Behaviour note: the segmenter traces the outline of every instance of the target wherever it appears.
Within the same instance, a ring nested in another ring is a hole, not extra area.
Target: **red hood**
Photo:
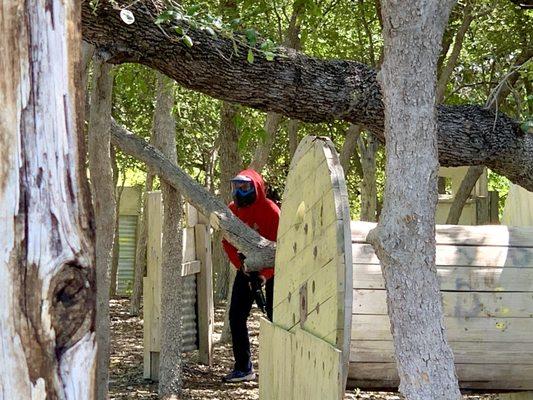
[[[242,171],[237,175],[243,175],[249,178],[253,181],[256,192],[256,202],[262,202],[266,200],[266,190],[264,181],[262,177],[259,173],[252,169],[246,169]]]

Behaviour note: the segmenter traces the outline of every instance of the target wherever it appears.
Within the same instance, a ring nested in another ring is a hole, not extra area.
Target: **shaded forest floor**
[[[143,379],[143,341],[142,318],[130,317],[128,310],[129,299],[115,299],[110,302],[111,322],[110,399],[115,400],[138,399],[157,399],[157,384]],[[184,391],[183,400],[199,400],[203,399],[224,400],[253,400],[258,399],[258,382],[252,382],[237,384],[223,384],[220,379],[229,371],[233,363],[231,345],[218,343],[222,328],[224,308],[217,308],[215,312],[215,330],[214,365],[210,368],[198,363],[196,351],[187,355],[184,368]],[[370,400],[400,400],[399,396],[393,393],[357,392],[351,391],[345,395],[345,400],[365,399]],[[251,337],[254,354],[257,355],[259,322],[257,312],[250,322]],[[469,400],[479,400],[498,399],[494,396],[468,396]],[[256,362],[254,367],[258,370]]]

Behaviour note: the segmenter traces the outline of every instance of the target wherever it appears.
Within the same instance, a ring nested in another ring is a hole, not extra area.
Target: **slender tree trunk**
[[[454,45],[450,56],[445,66],[440,74],[437,85],[436,96],[436,102],[440,104],[443,100],[447,84],[459,58],[464,38],[472,21],[474,20],[474,16],[472,12],[472,4],[470,0],[468,0],[465,6],[462,23],[455,36]]]
[[[100,57],[96,56],[93,65],[93,83],[91,97],[88,136],[89,164],[90,178],[96,221],[96,273],[97,295],[96,336],[98,345],[97,364],[97,400],[106,400],[108,395],[110,322],[109,315],[110,273],[112,249],[114,238],[115,214],[115,193],[110,152],[110,131],[112,92],[113,78],[111,72],[112,66],[104,62]]]
[[[118,186],[119,170],[116,158],[116,151],[114,147],[111,148],[111,156],[113,172],[113,187],[116,192],[115,213],[114,238],[111,263],[110,284],[110,298],[116,297],[117,282],[118,268],[119,264],[120,246],[119,240],[120,204],[125,184],[126,175],[123,174],[120,186]]]
[[[143,289],[143,279],[146,273],[147,253],[147,216],[146,212],[147,206],[147,193],[153,190],[153,174],[151,173],[149,167],[148,169],[146,177],[145,187],[142,196],[142,207],[139,214],[139,225],[137,231],[136,253],[135,254],[134,280],[132,293],[130,303],[130,315],[135,316],[139,315],[140,306]]]
[[[254,153],[253,159],[248,167],[257,171],[260,173],[268,162],[268,158],[272,147],[275,141],[278,129],[282,119],[282,115],[275,113],[267,113],[267,114],[264,126],[265,140],[264,142],[259,142]]]
[[[82,41],[82,47],[81,70],[81,74],[82,80],[81,87],[84,92],[85,103],[84,108],[84,118],[88,118],[90,111],[89,109],[90,105],[90,92],[87,85],[88,81],[90,68],[94,54],[95,50],[94,46],[86,42]]]
[[[360,219],[363,221],[377,221],[377,196],[376,173],[376,154],[379,147],[379,142],[372,134],[365,134],[367,136],[359,135],[357,139],[357,146],[359,150],[362,170],[362,180],[360,185],[361,199],[361,210]]]
[[[255,169],[256,171],[261,172],[267,163],[270,152],[274,143],[282,119],[282,115],[274,112],[269,112],[267,115],[264,126],[264,131],[266,137],[264,143],[261,142],[257,145],[252,162],[250,163],[249,168]],[[300,31],[300,16],[304,9],[301,0],[295,0],[293,6],[293,10],[288,28],[285,34],[284,43],[285,47],[301,50],[302,46],[301,40],[299,35]]]
[[[362,176],[363,172],[357,147],[357,141],[360,134],[361,128],[359,125],[351,124],[350,125],[346,134],[344,143],[339,155],[340,163],[344,171],[347,176],[351,169],[351,162],[353,161],[358,174],[358,175]]]
[[[181,274],[182,254],[182,231],[181,224],[183,209],[181,196],[177,190],[162,179],[161,186],[163,202],[162,268],[161,275],[162,286],[161,291],[161,338],[159,396],[163,399],[178,399],[182,388],[181,365],[182,361],[181,354],[182,343],[181,330],[183,285]],[[154,144],[165,156],[175,164],[176,160],[176,135],[175,120],[172,113],[174,105],[173,80],[159,73],[157,84],[157,95],[153,126]]]
[[[451,206],[446,222],[446,224],[458,224],[463,208],[480,176],[483,174],[484,168],[483,166],[476,166],[472,167],[469,167],[465,176],[462,181],[458,191],[455,195],[455,197]]]
[[[0,161],[0,307],[0,386],[2,399],[94,399],[94,385],[96,348],[94,334],[95,291],[94,274],[94,236],[90,198],[84,164],[85,156],[82,137],[83,93],[81,89],[79,13],[79,2],[33,1],[20,2],[0,1],[0,146],[2,154]]]
[[[300,121],[296,119],[290,119],[288,123],[288,129],[287,127],[288,132],[289,144],[289,151],[290,159],[292,159],[296,151],[297,147],[299,143],[298,136],[298,132],[300,124]]]
[[[238,106],[223,101],[221,105],[220,118],[219,140],[220,148],[220,183],[219,190],[220,196],[225,204],[228,204],[232,198],[229,181],[242,169],[242,160],[239,155],[238,148],[239,133],[235,121],[238,111]],[[227,298],[230,281],[230,273],[232,266],[230,265],[226,255],[223,250],[221,245],[222,235],[221,231],[216,231],[213,238],[213,265],[216,277],[215,290],[215,301],[219,302]]]
[[[386,147],[387,154],[385,202],[378,227],[368,235],[382,264],[387,294],[387,300],[400,383],[399,389],[408,399],[447,400],[461,398],[455,371],[453,355],[445,336],[441,298],[435,264],[435,212],[437,201],[437,183],[438,163],[435,103],[436,65],[443,33],[453,1],[423,1],[403,2],[383,0],[382,5],[385,49],[382,70],[382,87],[384,95]]]

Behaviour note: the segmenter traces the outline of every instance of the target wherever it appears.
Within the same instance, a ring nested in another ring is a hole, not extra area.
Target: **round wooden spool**
[[[342,399],[347,376],[348,387],[397,390],[398,382],[384,286],[380,263],[366,237],[375,224],[364,222],[352,222],[350,226],[347,194],[343,174],[333,145],[326,137],[306,137],[301,143],[292,161],[284,195],[278,236],[274,298],[274,324],[261,320],[260,357],[260,396],[261,400],[280,399],[304,400]],[[446,333],[454,354],[460,386],[466,390],[515,391],[533,390],[533,236],[533,228],[518,228],[503,226],[443,226],[436,227],[436,265],[441,285]],[[533,398],[533,392],[524,392],[520,398]]]
[[[328,138],[309,136],[301,142],[292,160],[284,192],[277,242],[273,325],[264,319],[261,324],[260,353],[260,399],[318,400],[342,398],[346,381],[350,340],[352,300],[352,264],[350,229],[350,219],[346,186],[342,169],[334,146]]]

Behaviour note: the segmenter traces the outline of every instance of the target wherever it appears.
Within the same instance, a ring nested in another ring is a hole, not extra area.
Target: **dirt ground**
[[[142,318],[130,317],[128,310],[128,299],[113,299],[110,304],[111,320],[111,329],[110,394],[110,400],[143,399],[157,399],[157,384],[143,379],[143,341]],[[223,400],[251,400],[258,399],[258,382],[252,382],[237,384],[225,384],[221,382],[221,377],[230,370],[233,362],[230,345],[218,343],[222,327],[224,308],[218,308],[215,312],[215,329],[214,364],[211,368],[197,363],[197,356],[195,352],[187,355],[184,367],[184,389],[183,400],[198,400],[202,399]],[[399,395],[392,393],[360,392],[351,391],[345,395],[345,400],[363,399],[368,400],[400,400]],[[259,322],[257,312],[251,319],[250,327],[253,350],[257,355]],[[491,396],[468,396],[469,400],[480,400],[497,399]]]

